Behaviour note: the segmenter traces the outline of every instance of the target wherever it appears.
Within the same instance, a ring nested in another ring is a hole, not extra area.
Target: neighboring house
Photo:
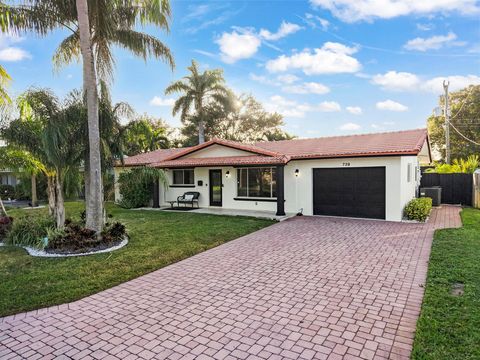
[[[0,184],[3,185],[7,185],[16,186],[19,182],[18,178],[17,177],[17,173],[13,171],[10,169],[0,169]],[[4,147],[8,144],[2,139],[0,139],[0,147]]]
[[[197,191],[201,193],[199,201],[201,207],[220,206],[231,209],[248,209],[274,212],[278,215],[301,212],[306,215],[327,215],[382,219],[400,222],[405,204],[415,196],[420,182],[419,165],[431,163],[430,147],[426,129],[413,130],[384,133],[264,142],[246,144],[216,139],[190,148],[159,150],[127,158],[124,167],[115,167],[115,176],[131,167],[145,165],[165,169],[169,182],[169,187],[159,189],[159,203],[163,205],[187,191]],[[116,186],[116,201],[121,198]]]

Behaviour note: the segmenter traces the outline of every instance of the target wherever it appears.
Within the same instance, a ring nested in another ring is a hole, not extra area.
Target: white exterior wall
[[[313,215],[313,168],[342,168],[344,163],[350,163],[349,168],[358,167],[375,167],[384,166],[386,169],[386,220],[391,221],[401,221],[405,203],[415,196],[415,190],[412,183],[407,183],[407,163],[401,159],[404,157],[395,157],[375,157],[347,158],[312,160],[300,160],[292,161],[285,166],[285,195],[286,203],[285,209],[287,213],[295,213],[303,210],[303,215]],[[294,173],[297,168],[300,171],[299,176],[295,177]],[[411,159],[412,163],[416,157],[412,155]]]
[[[313,215],[313,168],[329,168],[344,167],[343,163],[349,163],[351,167],[365,167],[386,166],[386,220],[393,221],[401,221],[405,204],[415,196],[420,177],[415,182],[415,167],[419,166],[416,156],[392,156],[388,157],[374,157],[307,160],[298,160],[292,161],[285,166],[285,213],[296,213],[302,210],[304,215]],[[174,201],[179,196],[188,191],[200,191],[199,203],[200,207],[209,207],[209,169],[222,169],[223,188],[222,199],[224,208],[231,209],[266,211],[276,212],[276,202],[267,202],[259,200],[251,201],[233,200],[237,195],[237,169],[233,167],[198,167],[194,169],[194,186],[176,187],[165,188],[160,184],[160,205],[169,206],[166,201]],[[121,197],[118,190],[118,185],[116,180],[115,187],[115,198],[117,202]],[[411,181],[408,182],[407,175],[409,162],[412,166]],[[173,170],[165,170],[170,183],[172,184]],[[115,168],[115,180],[120,172],[129,168]],[[300,172],[296,178],[294,173],[297,168]],[[203,182],[202,186],[197,185],[199,180]],[[226,175],[228,170],[230,174],[227,179]]]
[[[237,169],[233,167],[214,167],[208,168],[200,167],[194,169],[194,177],[195,187],[169,187],[166,191],[161,185],[160,190],[160,201],[161,205],[168,205],[167,201],[171,201],[176,200],[178,196],[182,195],[188,191],[196,191],[200,192],[199,203],[199,207],[209,207],[209,169],[221,169],[223,182],[222,201],[222,207],[229,209],[237,209],[265,211],[276,211],[276,202],[254,201],[249,201],[233,200],[237,195]],[[166,170],[170,185],[172,184],[173,170]],[[198,186],[199,179],[203,182],[203,186]],[[230,173],[228,179],[226,175],[227,170]]]

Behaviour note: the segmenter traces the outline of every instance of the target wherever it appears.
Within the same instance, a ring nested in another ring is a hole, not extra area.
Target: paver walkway
[[[225,359],[336,359],[409,358],[416,321],[419,314],[433,232],[436,228],[460,226],[459,207],[444,206],[434,210],[428,224],[416,224],[317,217],[297,217],[277,224],[108,290],[72,303],[0,319],[0,358],[47,359],[51,358],[98,359],[162,358],[177,359]]]

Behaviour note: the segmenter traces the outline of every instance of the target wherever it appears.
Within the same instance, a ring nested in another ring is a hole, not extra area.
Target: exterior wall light
[[[296,169],[294,173],[295,173],[295,177],[298,177],[300,172],[299,169]]]
[[[230,177],[230,172],[227,170],[225,175],[227,179],[228,178]]]

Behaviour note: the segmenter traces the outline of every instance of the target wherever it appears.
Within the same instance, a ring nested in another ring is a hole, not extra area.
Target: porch
[[[188,210],[189,213],[209,214],[213,215],[236,216],[243,216],[276,220],[277,221],[283,221],[287,219],[296,215],[291,213],[280,216],[276,215],[275,211],[261,211],[253,210],[233,209],[229,209],[221,207],[201,207]],[[163,206],[159,208],[151,208],[153,207],[133,209],[136,210],[167,211],[172,212],[185,212],[185,210],[179,210],[171,209],[167,206]]]

